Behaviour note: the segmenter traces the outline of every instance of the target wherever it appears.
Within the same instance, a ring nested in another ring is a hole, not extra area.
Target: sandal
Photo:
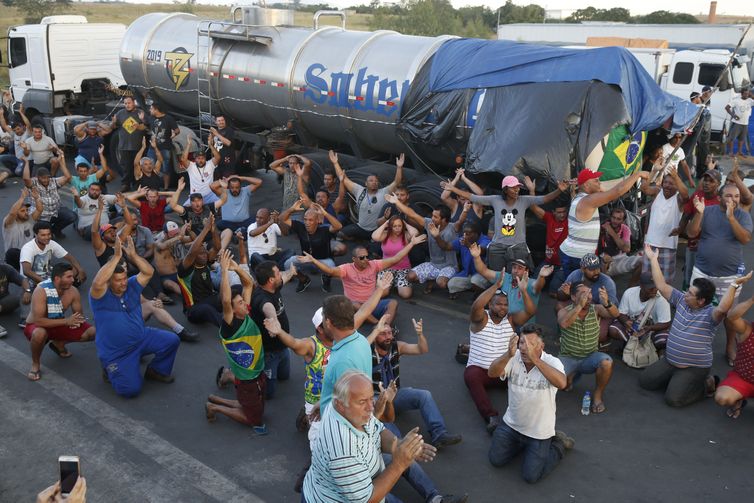
[[[222,383],[222,379],[224,372],[225,368],[224,366],[220,366],[216,374],[216,385],[218,389],[224,389],[224,384]]]
[[[742,399],[737,402],[733,407],[729,408],[726,412],[727,416],[732,419],[738,419],[740,416],[742,411],[748,403],[746,399]]]
[[[707,377],[705,381],[705,396],[710,397],[714,396],[716,390],[720,382],[720,378],[716,375],[712,375]]]
[[[591,413],[596,414],[600,414],[605,412],[606,411],[606,407],[604,403],[605,402],[596,402],[592,404],[591,409]]]
[[[41,379],[41,370],[32,370],[28,372],[27,377],[30,381],[37,381]]]
[[[53,342],[49,342],[51,343],[48,343],[48,347],[59,357],[65,359],[69,358],[73,355],[66,349],[65,348],[62,352]]]

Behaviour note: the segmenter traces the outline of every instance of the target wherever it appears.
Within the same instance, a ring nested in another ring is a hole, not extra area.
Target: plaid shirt
[[[32,188],[36,188],[40,195],[44,208],[39,220],[49,221],[53,218],[57,217],[60,204],[60,196],[58,191],[59,187],[58,178],[51,177],[47,187],[43,186],[35,176],[32,180]]]

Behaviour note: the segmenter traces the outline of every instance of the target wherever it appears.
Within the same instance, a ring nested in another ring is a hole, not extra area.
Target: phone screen
[[[60,469],[60,474],[61,492],[64,494],[69,494],[72,490],[77,480],[79,473],[79,466],[77,461],[59,461]]]

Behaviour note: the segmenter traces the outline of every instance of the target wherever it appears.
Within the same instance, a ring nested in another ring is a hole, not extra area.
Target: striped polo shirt
[[[493,322],[489,312],[487,312],[487,324],[478,332],[474,332],[470,331],[470,344],[469,355],[467,366],[476,366],[484,369],[488,369],[492,362],[497,358],[504,354],[508,349],[511,336],[514,334],[514,330],[507,316],[498,324]]]
[[[687,304],[681,291],[673,289],[669,302],[676,307],[676,312],[668,335],[666,351],[666,358],[668,362],[677,367],[691,367],[708,368],[712,366],[712,344],[717,326],[720,322],[714,320],[713,316],[714,306],[710,305],[697,309],[691,309]]]
[[[576,358],[584,358],[592,353],[597,351],[598,347],[600,324],[594,305],[590,304],[587,314],[584,319],[576,318],[568,328],[560,327],[561,334],[560,339],[561,346],[560,355]],[[573,304],[566,309],[574,310],[575,306]]]
[[[321,429],[315,442],[311,460],[311,465],[304,480],[303,494],[308,503],[368,502],[373,492],[373,480],[385,467],[381,451],[381,432],[384,428],[383,424],[372,415],[363,432],[357,429],[333,407],[329,407],[324,412]]]
[[[568,219],[568,235],[561,245],[560,250],[568,256],[579,259],[589,253],[594,253],[597,247],[601,225],[600,227],[599,211],[595,209],[590,219],[584,222],[577,219],[576,212],[578,204],[587,194],[585,193],[580,193],[573,199],[569,210]]]

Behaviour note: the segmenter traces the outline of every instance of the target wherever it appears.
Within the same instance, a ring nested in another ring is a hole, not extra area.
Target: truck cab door
[[[31,64],[29,60],[28,42],[25,34],[15,35],[11,34],[8,43],[8,57],[10,88],[15,100],[21,102],[27,89],[32,86],[32,79]]]

